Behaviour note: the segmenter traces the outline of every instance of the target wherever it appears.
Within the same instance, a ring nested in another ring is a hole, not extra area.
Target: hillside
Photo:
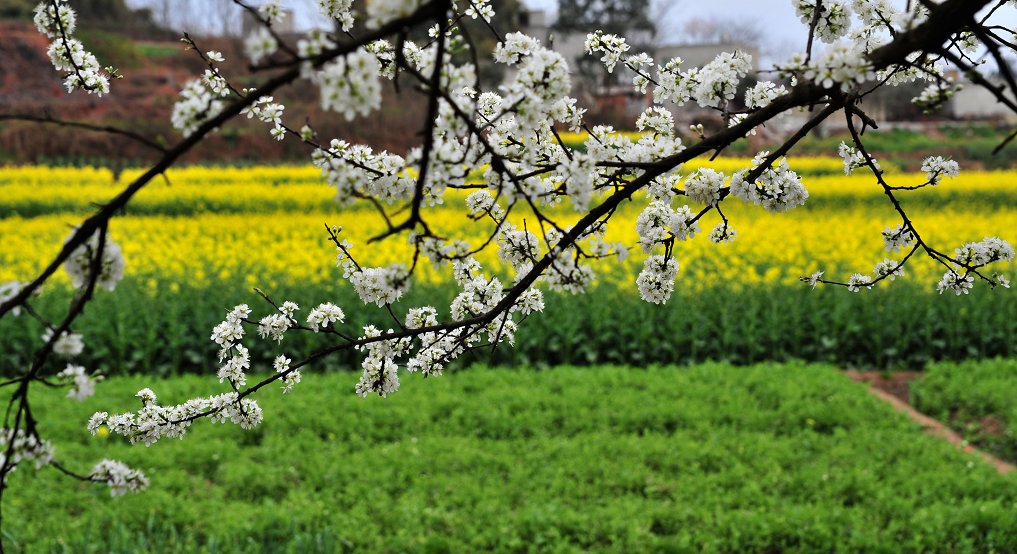
[[[170,114],[180,88],[188,80],[202,73],[204,67],[196,55],[186,52],[180,42],[136,42],[116,33],[79,31],[77,35],[103,64],[116,66],[123,77],[111,83],[111,94],[101,98],[83,93],[65,94],[59,74],[53,70],[46,55],[48,40],[38,34],[31,23],[20,21],[0,21],[0,109],[0,113],[52,117],[129,128],[153,139],[170,144],[179,139],[179,133],[170,126]],[[0,162],[27,163],[95,163],[118,166],[135,165],[152,159],[154,151],[132,141],[107,135],[19,121],[0,121]],[[322,137],[344,136],[390,150],[404,151],[419,131],[420,102],[415,98],[405,97],[396,108],[350,123],[337,114],[321,115],[316,90],[299,86],[275,95],[287,104],[286,120],[298,126],[310,116]],[[215,160],[258,161],[308,159],[307,146],[296,142],[276,143],[260,123],[243,120],[232,123],[205,141],[209,146],[188,156],[187,161]],[[199,39],[200,48],[221,50],[227,58],[222,70],[239,86],[253,86],[267,75],[250,76],[240,46],[232,39]]]

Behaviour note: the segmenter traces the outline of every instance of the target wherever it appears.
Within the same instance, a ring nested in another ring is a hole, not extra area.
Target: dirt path
[[[940,422],[918,411],[907,402],[907,392],[908,382],[920,374],[915,372],[903,372],[893,374],[888,378],[883,376],[878,372],[861,372],[852,370],[847,372],[848,377],[855,381],[869,384],[868,390],[870,394],[888,403],[920,425],[926,433],[944,439],[965,452],[976,454],[996,468],[1000,473],[1005,474],[1017,471],[1017,467],[993,455],[978,449],[966,442],[961,435],[950,429]]]

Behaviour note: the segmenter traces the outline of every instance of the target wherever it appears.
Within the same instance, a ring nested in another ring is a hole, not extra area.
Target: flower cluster
[[[464,14],[474,19],[480,18],[487,22],[491,21],[495,14],[494,9],[490,2],[492,0],[468,0],[468,5],[464,11]]]
[[[295,312],[299,310],[299,306],[295,302],[287,301],[278,307],[278,312],[264,317],[259,321],[258,328],[259,337],[264,338],[270,337],[274,341],[281,342],[286,331],[296,324]]]
[[[291,367],[292,360],[284,355],[278,355],[273,362],[273,367],[277,374],[282,375],[283,387],[282,391],[285,394],[291,393],[295,385],[301,381],[302,375],[299,370]]]
[[[910,229],[904,223],[895,227],[888,227],[882,233],[883,238],[886,251],[898,252],[903,249],[913,244],[916,240],[914,235]]]
[[[259,15],[270,25],[281,21],[288,15],[281,9],[280,0],[271,0],[259,6],[258,11]]]
[[[207,416],[214,424],[229,421],[245,429],[253,428],[263,420],[263,413],[256,400],[241,397],[237,392],[232,392],[204,397],[193,398],[181,404],[164,406],[157,403],[156,395],[149,389],[144,389],[137,394],[144,406],[136,412],[110,415],[106,412],[96,412],[89,420],[87,428],[91,433],[96,434],[101,426],[105,425],[111,433],[127,437],[132,444],[143,443],[148,446],[163,438],[183,438],[193,421]]]
[[[395,264],[385,267],[351,268],[352,262],[345,262],[344,273],[349,281],[365,304],[375,303],[379,307],[391,304],[398,300],[409,289],[409,272],[403,264]]]
[[[890,259],[885,259],[876,265],[873,272],[877,278],[887,278],[892,281],[898,277],[904,275],[903,267],[901,263]]]
[[[362,49],[360,49],[325,65],[311,78],[319,86],[322,109],[342,113],[347,120],[351,120],[358,115],[365,116],[381,107],[381,84],[379,80],[381,69],[377,55]]]
[[[397,18],[404,17],[414,12],[423,4],[423,0],[373,0],[367,4],[367,19],[366,24],[368,28],[377,28],[386,23]]]
[[[536,235],[526,230],[518,229],[510,223],[504,223],[497,239],[499,245],[498,256],[514,267],[536,261],[540,251],[539,241]]]
[[[55,69],[66,73],[64,84],[68,92],[79,89],[101,96],[109,92],[109,70],[102,68],[94,55],[85,49],[83,44],[71,36],[76,26],[76,12],[63,0],[43,0],[34,10],[34,22],[38,31],[53,41],[46,51]]]
[[[611,34],[606,34],[601,31],[588,34],[585,44],[585,50],[588,54],[603,53],[601,60],[609,73],[613,71],[622,55],[630,49],[624,38]]]
[[[348,205],[358,197],[367,194],[387,203],[408,199],[414,190],[415,182],[405,171],[406,161],[400,156],[383,152],[376,153],[367,145],[351,145],[345,141],[333,139],[328,149],[316,149],[312,154],[312,163],[320,169],[327,182],[337,189],[336,200],[342,205]]]
[[[974,277],[966,273],[959,273],[951,270],[946,272],[936,286],[937,291],[941,294],[948,291],[953,292],[958,296],[969,293],[974,284]]]
[[[323,303],[310,311],[307,318],[307,325],[312,331],[317,332],[322,328],[338,323],[342,324],[345,319],[345,315],[342,309],[335,305],[330,303]]]
[[[733,195],[747,202],[762,206],[769,211],[775,213],[785,212],[804,204],[809,195],[799,175],[790,169],[786,158],[782,158],[777,167],[767,167],[753,183],[746,179],[748,172],[744,171],[737,172],[731,177],[730,190]]]
[[[79,334],[65,331],[53,342],[52,351],[60,356],[71,357],[79,355],[84,349],[83,337]],[[54,329],[48,327],[43,331],[42,340],[47,343],[53,338]]]
[[[65,369],[57,374],[57,378],[67,381],[72,385],[66,397],[81,401],[94,395],[96,383],[99,379],[95,376],[89,375],[84,367],[81,366],[68,364]]]
[[[729,243],[734,241],[737,235],[737,231],[726,222],[721,222],[716,225],[709,235],[709,239],[716,244]]]
[[[352,10],[353,0],[317,0],[319,11],[327,17],[333,19],[338,22],[340,27],[343,32],[348,32],[352,29],[354,22],[354,18]]]
[[[663,304],[668,301],[675,286],[675,281],[679,267],[677,260],[660,255],[649,256],[645,261],[643,269],[638,276],[636,282],[641,298],[645,301],[657,304]]]
[[[804,70],[804,77],[825,88],[832,88],[836,86],[848,86],[861,83],[876,77],[871,65],[864,56],[859,56],[858,52],[852,43],[845,41],[839,41],[829,45],[812,63],[807,65]],[[792,64],[801,63],[801,58],[792,58]]]
[[[850,26],[851,9],[841,0],[793,0],[793,4],[797,14],[804,25],[811,26],[815,21],[815,35],[824,42],[832,42],[846,34]],[[816,14],[817,4],[819,12]]]
[[[21,461],[32,461],[38,469],[50,463],[53,458],[53,447],[49,441],[42,440],[36,435],[27,433],[20,429],[15,432],[8,428],[0,428],[0,467],[9,468],[8,472],[14,470]],[[6,482],[0,482],[1,486],[6,486]],[[6,479],[6,474],[2,477]]]
[[[925,159],[922,164],[921,170],[926,173],[929,184],[934,185],[938,184],[944,177],[956,177],[959,173],[959,166],[956,161],[940,156],[933,156]]]
[[[252,64],[258,64],[262,59],[270,56],[278,50],[278,42],[271,32],[266,27],[259,27],[244,39],[244,49],[245,53],[250,60]]]
[[[853,146],[849,145],[845,142],[841,142],[838,149],[838,155],[842,158],[844,166],[844,171],[845,175],[851,175],[855,170],[868,166],[865,155]],[[873,166],[879,171],[880,167],[876,159],[870,157]]]
[[[693,201],[712,206],[716,206],[721,198],[721,191],[724,185],[726,178],[724,174],[715,170],[707,168],[703,168],[696,171],[686,178],[684,192]]]
[[[803,78],[827,89],[850,90],[864,82],[874,80],[877,75],[864,53],[872,50],[883,44],[872,32],[872,28],[862,28],[847,38],[842,38],[825,46],[822,51],[811,57],[805,53],[795,54],[785,62],[777,65],[781,76],[794,79]],[[839,16],[828,26],[819,25],[820,38],[827,39],[835,38],[843,29],[837,22],[844,20]],[[830,6],[837,5],[846,8],[842,3],[836,2]],[[824,1],[821,6],[825,9],[829,3]],[[894,74],[885,78],[889,82]],[[813,2],[801,2],[812,6]],[[819,21],[831,21],[821,17]],[[894,66],[892,71],[897,71],[898,66]]]
[[[733,53],[721,53],[713,60],[698,70],[692,69],[685,78],[697,83],[691,94],[701,107],[710,107],[723,108],[735,97],[739,84],[751,69],[751,57],[747,52],[737,51]]]
[[[246,115],[249,119],[256,117],[264,123],[272,125],[270,133],[275,139],[281,141],[286,135],[286,130],[282,123],[282,116],[285,109],[284,105],[274,102],[273,96],[262,96],[241,111],[241,115]],[[248,94],[253,92],[245,89],[243,94]]]
[[[199,128],[202,124],[218,115],[222,110],[224,105],[217,90],[221,90],[218,80],[194,79],[186,83],[180,93],[178,100],[174,104],[171,115],[171,125],[185,136],[189,136]]]
[[[874,286],[871,280],[868,276],[858,273],[850,275],[847,287],[850,292],[858,292],[863,287],[870,289]]]
[[[250,357],[248,349],[240,343],[245,333],[243,324],[252,311],[245,303],[235,307],[227,314],[227,318],[213,329],[210,339],[220,346],[218,357],[219,361],[227,360],[219,369],[217,376],[220,382],[228,379],[233,386],[243,386],[246,382],[246,370],[250,368]]]
[[[135,470],[116,460],[104,459],[95,465],[89,475],[90,480],[106,483],[110,488],[111,496],[117,496],[130,492],[134,492],[146,489],[150,483],[142,472]]]
[[[93,269],[93,264],[98,264],[95,284],[109,291],[113,291],[119,281],[123,278],[125,263],[120,247],[106,235],[101,251],[101,259],[95,259],[99,249],[100,231],[92,235],[81,245],[76,248],[67,259],[63,267],[71,278],[74,287],[79,288],[87,284]],[[74,235],[76,227],[68,237],[68,242]]]
[[[961,89],[961,85],[955,83],[947,77],[943,77],[934,81],[928,85],[916,96],[912,99],[912,103],[921,108],[926,113],[930,113],[944,104],[951,98]]]
[[[760,81],[746,92],[745,97],[745,103],[748,108],[753,109],[757,109],[762,108],[770,104],[773,100],[787,92],[786,88],[782,85],[778,85],[769,81]]]
[[[671,208],[668,202],[658,200],[650,203],[639,215],[636,222],[636,230],[639,240],[644,252],[649,253],[658,244],[666,242],[672,237],[681,240],[692,239],[699,230],[698,222],[687,205],[681,207],[676,210]]]
[[[1014,250],[1008,242],[997,237],[987,237],[981,241],[966,243],[959,248],[955,249],[955,259],[960,263],[969,267],[980,267],[996,261],[1004,261],[1009,262],[1014,259]]]

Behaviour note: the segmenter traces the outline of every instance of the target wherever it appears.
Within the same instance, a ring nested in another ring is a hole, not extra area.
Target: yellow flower
[[[170,186],[158,181],[143,189],[124,215],[112,219],[109,233],[123,247],[127,278],[141,278],[153,292],[165,283],[173,293],[183,285],[205,287],[226,279],[243,279],[245,286],[333,285],[342,278],[323,224],[344,226],[343,237],[354,242],[353,254],[362,265],[375,266],[410,260],[413,250],[403,237],[392,237],[377,245],[366,241],[384,230],[384,223],[373,209],[361,205],[341,210],[333,200],[334,190],[322,181],[319,170],[309,166],[233,168],[178,168],[169,173]],[[872,177],[831,175],[805,178],[811,196],[806,206],[785,214],[771,214],[733,198],[725,203],[725,213],[738,234],[733,244],[714,245],[704,237],[719,220],[714,212],[701,219],[702,236],[675,246],[681,266],[678,287],[693,291],[719,286],[735,289],[759,285],[796,284],[799,277],[822,268],[832,280],[870,271],[886,256],[879,232],[900,222]],[[39,206],[51,201],[63,211],[32,217],[10,215],[0,219],[0,281],[32,279],[57,254],[70,226],[79,222],[89,203],[110,198],[119,190],[106,169],[75,170],[28,168],[0,168],[0,210],[8,214],[36,202]],[[1017,186],[1017,172],[966,172],[933,188],[900,194],[921,236],[948,253],[961,243],[998,235],[1013,242],[1012,229],[1017,229],[1017,211],[1006,209]],[[465,192],[449,192],[445,205],[424,211],[434,232],[480,245],[493,228],[486,222],[474,223],[463,217]],[[637,247],[623,264],[612,259],[591,263],[601,282],[633,287],[644,257]],[[638,199],[622,206],[608,225],[606,240],[636,246],[635,222],[644,203]],[[931,288],[944,269],[921,255],[910,262],[905,279]],[[420,263],[418,283],[450,283],[451,270]],[[505,275],[508,270],[491,247],[477,257],[487,271]],[[565,225],[575,221],[579,215],[568,205],[549,212]],[[924,181],[923,175],[897,174],[890,176],[892,185],[912,185]],[[748,160],[721,159],[715,162],[743,168]],[[138,174],[127,170],[120,177],[121,186]],[[54,281],[68,285],[69,279],[60,271]],[[208,211],[192,214],[192,206],[201,204]],[[836,158],[810,164],[840,164]],[[513,221],[522,227],[522,212]],[[1013,278],[1011,268],[998,268]]]

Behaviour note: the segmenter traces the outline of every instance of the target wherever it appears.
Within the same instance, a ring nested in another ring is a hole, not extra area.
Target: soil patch
[[[906,403],[909,403],[909,385],[911,381],[922,376],[923,372],[913,371],[885,372],[872,371],[847,370],[846,373],[848,377],[857,382],[867,383],[871,386],[889,394],[897,398]]]
[[[987,452],[975,448],[959,434],[940,422],[918,411],[908,403],[908,388],[910,381],[920,376],[922,372],[899,372],[886,374],[882,372],[849,370],[845,373],[854,381],[868,383],[870,393],[889,404],[923,427],[926,433],[943,439],[968,453],[974,453],[992,465],[1001,473],[1009,473],[1017,471],[1017,467]],[[1002,426],[992,417],[983,422],[984,428],[1000,430]]]

